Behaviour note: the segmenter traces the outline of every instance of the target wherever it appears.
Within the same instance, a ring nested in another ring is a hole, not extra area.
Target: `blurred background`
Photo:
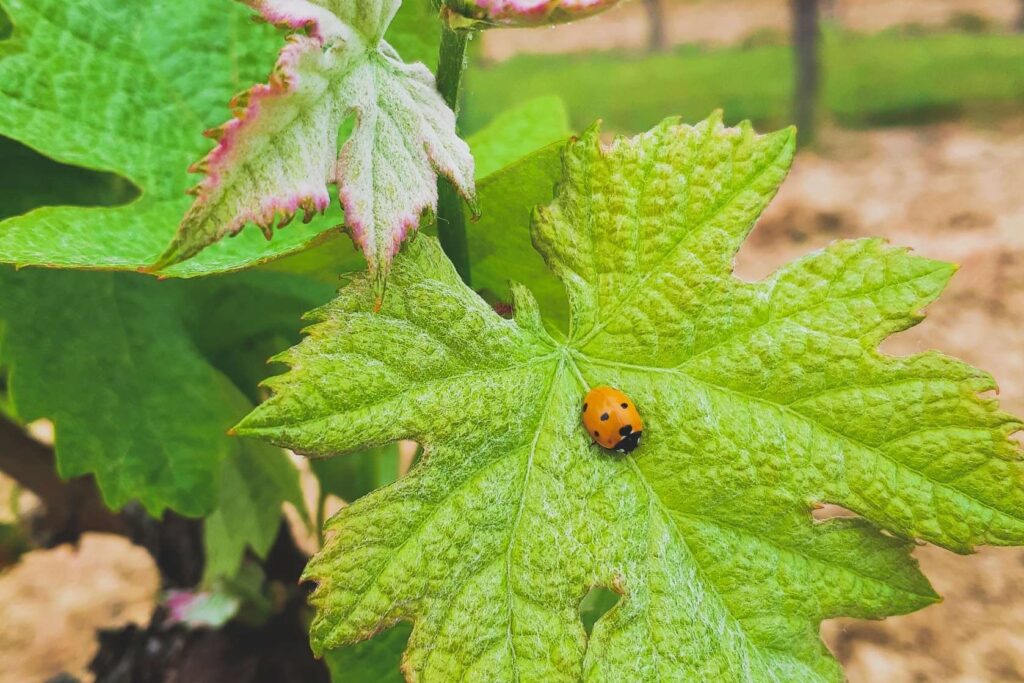
[[[885,343],[885,351],[901,354],[936,348],[990,371],[999,379],[1005,409],[1024,416],[1024,88],[1024,0],[631,0],[618,8],[577,24],[547,29],[492,31],[475,41],[462,115],[464,132],[471,135],[508,107],[544,96],[560,97],[575,131],[602,117],[607,133],[636,133],[673,114],[692,122],[721,107],[728,123],[750,118],[761,130],[799,123],[801,147],[792,174],[741,253],[738,266],[742,277],[761,278],[788,260],[840,238],[880,235],[928,256],[958,262],[962,268],[923,324]],[[835,621],[824,624],[823,634],[855,683],[1024,681],[1024,549],[985,549],[970,558],[923,546],[916,555],[945,601],[918,614],[876,622]],[[0,606],[6,605],[1,626],[26,667],[0,681],[43,681],[51,671],[71,671],[90,681],[86,666],[96,650],[95,629],[147,620],[160,578],[148,554],[118,537],[90,535],[78,546],[32,551],[0,575]],[[0,480],[0,525],[34,504],[8,480]],[[0,170],[18,168],[9,160],[34,152],[2,140],[5,161]],[[5,203],[5,215],[24,211],[12,196]],[[111,184],[102,174],[68,170],[95,178],[97,187]],[[20,637],[45,628],[47,639]]]

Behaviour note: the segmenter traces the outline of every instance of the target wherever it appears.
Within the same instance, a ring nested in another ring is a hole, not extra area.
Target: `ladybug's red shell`
[[[582,422],[592,440],[604,448],[623,453],[630,453],[639,445],[643,427],[643,422],[632,400],[619,390],[606,386],[599,386],[590,390],[584,400],[582,411]]]

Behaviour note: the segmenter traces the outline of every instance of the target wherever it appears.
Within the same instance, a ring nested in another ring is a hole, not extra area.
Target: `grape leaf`
[[[747,124],[728,129],[714,116],[693,127],[667,121],[646,134],[602,147],[596,126],[567,148],[559,196],[533,222],[534,243],[567,289],[571,314],[568,337],[548,334],[529,290],[514,286],[515,319],[506,321],[463,285],[433,239],[420,237],[396,259],[390,285],[399,291],[374,315],[372,283],[359,276],[316,313],[306,340],[280,357],[292,369],[268,381],[275,394],[240,423],[239,432],[313,454],[335,454],[411,437],[425,446],[425,457],[408,476],[347,506],[327,524],[330,540],[305,573],[318,583],[311,637],[315,652],[358,641],[400,620],[414,623],[403,664],[409,680],[640,681],[839,681],[843,675],[817,637],[820,620],[841,615],[875,619],[920,608],[938,599],[909,554],[916,537],[962,553],[981,543],[1024,543],[1024,503],[1020,447],[1008,437],[1022,425],[980,394],[995,387],[989,375],[935,352],[892,358],[876,350],[881,339],[920,321],[920,309],[939,295],[955,268],[872,240],[838,242],[753,283],[732,276],[733,255],[786,174],[794,153],[793,129],[758,137]],[[620,456],[594,447],[578,419],[584,392],[599,383],[617,386],[634,399],[645,421],[644,442],[631,456]],[[581,601],[595,586],[623,595],[586,635],[579,611]],[[843,505],[862,517],[815,523],[809,513],[817,501]]]
[[[404,679],[400,667],[400,658],[409,636],[410,629],[405,624],[396,626],[366,642],[328,652],[323,656],[330,672],[332,683],[401,683]]]
[[[467,139],[475,161],[477,178],[485,178],[545,146],[568,138],[571,132],[568,114],[561,99],[548,96],[533,99],[505,111]]]
[[[282,503],[289,502],[309,521],[299,482],[298,471],[282,450],[259,444],[250,444],[248,448],[234,450],[224,459],[220,475],[217,507],[204,521],[204,544],[206,559],[204,582],[209,585],[218,578],[229,578],[235,576],[241,567],[246,548],[250,548],[259,557],[266,557],[279,531]]]
[[[225,105],[234,93],[265,77],[279,43],[271,27],[250,22],[251,10],[227,0],[193,0],[184,11],[180,5],[152,0],[81,0],[71,3],[54,0],[0,0],[14,22],[14,36],[0,43],[0,132],[58,161],[120,175],[142,190],[137,199],[121,206],[88,208],[50,206],[0,222],[0,262],[73,268],[135,270],[152,263],[165,248],[192,200],[184,192],[191,184],[186,168],[210,147],[199,133],[225,120]],[[216,244],[189,261],[161,270],[161,275],[187,277],[242,269],[319,244],[345,217],[335,207],[306,226],[292,226],[268,244],[255,230]],[[436,49],[439,21],[426,21],[430,9],[408,2],[387,39],[400,51],[418,58]]]
[[[2,269],[0,273],[0,328],[3,332],[0,357],[16,412],[25,421],[46,417],[55,423],[57,465],[64,478],[93,472],[106,502],[115,509],[136,498],[155,516],[168,507],[187,515],[203,515],[217,508],[224,492],[219,487],[227,459],[258,474],[271,465],[253,461],[278,456],[259,444],[227,437],[226,430],[253,405],[240,388],[209,361],[218,355],[217,338],[232,342],[235,357],[245,355],[250,340],[279,334],[288,339],[297,332],[299,311],[320,299],[321,287],[306,295],[299,289],[274,296],[270,286],[255,285],[271,273],[191,282],[159,282],[134,274]],[[261,328],[246,328],[239,320],[255,319],[262,312]],[[209,302],[235,302],[231,312]],[[272,284],[282,288],[280,275]]]
[[[557,98],[545,97],[527,102],[506,112],[466,139],[476,162],[478,201],[482,214],[474,221],[467,207],[466,224],[475,287],[488,290],[504,300],[508,298],[507,281],[509,277],[530,283],[549,316],[564,317],[566,309],[561,285],[545,267],[542,259],[532,247],[529,234],[529,220],[534,205],[551,201],[554,185],[560,177],[560,152],[570,133],[563,103]],[[304,252],[281,259],[262,268],[301,274],[335,284],[338,273],[359,270],[343,252],[336,237]],[[424,233],[435,234],[434,226],[424,226]],[[488,169],[500,169],[485,176]]]
[[[534,295],[542,305],[546,320],[560,322],[564,320],[568,310],[563,286],[546,267],[542,258],[532,246],[529,228],[534,206],[552,201],[555,184],[561,177],[561,157],[565,141],[551,144],[520,159],[480,181],[478,187],[481,216],[476,222],[466,222],[474,286],[487,290],[501,300],[508,301],[510,296],[509,280],[528,282]]]
[[[270,239],[275,221],[285,226],[301,207],[307,221],[330,205],[328,183],[337,183],[349,232],[364,254],[381,293],[389,264],[410,230],[416,229],[424,212],[437,210],[437,173],[445,175],[464,197],[474,202],[473,163],[467,144],[455,134],[455,117],[436,89],[433,74],[422,64],[407,65],[382,37],[400,5],[400,0],[353,2],[290,0],[250,0],[267,21],[309,34],[292,34],[282,50],[268,85],[257,85],[233,103],[237,117],[210,133],[220,144],[195,167],[208,175],[195,189],[196,200],[183,219],[176,237],[157,263],[158,268],[191,258],[206,246],[255,222]],[[355,116],[355,130],[338,154],[339,129],[350,116]]]

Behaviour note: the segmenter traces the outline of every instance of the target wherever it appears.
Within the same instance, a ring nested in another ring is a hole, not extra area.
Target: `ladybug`
[[[582,409],[582,422],[592,440],[602,447],[621,453],[629,453],[638,447],[642,434],[643,422],[632,400],[619,390],[608,386],[600,386],[592,388],[585,397]]]

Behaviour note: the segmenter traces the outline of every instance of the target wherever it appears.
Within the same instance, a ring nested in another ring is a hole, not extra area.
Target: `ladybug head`
[[[642,431],[633,431],[631,425],[625,425],[619,430],[619,434],[623,437],[613,446],[615,451],[626,454],[630,453],[639,446],[642,434]]]

